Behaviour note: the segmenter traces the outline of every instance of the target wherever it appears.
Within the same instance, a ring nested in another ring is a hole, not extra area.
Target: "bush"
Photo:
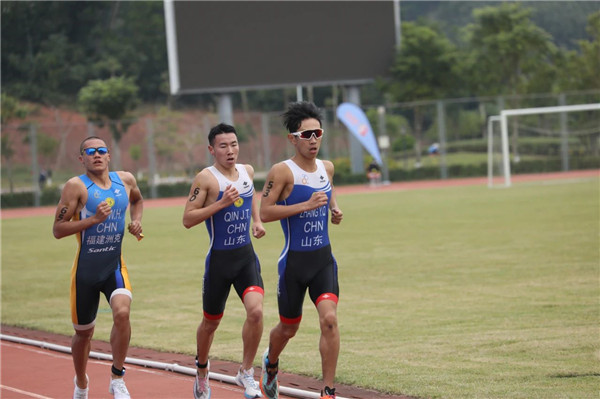
[[[412,152],[414,148],[416,140],[415,140],[413,136],[406,135],[402,135],[394,140],[392,144],[392,150],[395,152],[410,151]]]
[[[35,203],[35,197],[33,191],[25,191],[27,192],[3,193],[1,196],[1,208],[33,207]],[[57,187],[50,187],[42,190],[40,194],[40,205],[45,206],[58,204],[61,193]]]
[[[32,192],[19,192],[10,194],[11,193],[2,194],[1,203],[1,208],[6,208],[29,207],[34,206],[34,196]]]
[[[334,165],[335,170],[335,174],[351,174],[351,166],[350,159],[347,157],[341,157],[343,158],[338,158],[331,160]]]

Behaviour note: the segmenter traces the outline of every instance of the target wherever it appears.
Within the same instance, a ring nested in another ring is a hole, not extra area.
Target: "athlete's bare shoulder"
[[[132,186],[136,186],[137,184],[136,180],[134,176],[131,172],[125,171],[117,171],[116,173],[125,184]]]
[[[245,164],[242,166],[244,166],[248,174],[252,179],[254,175],[254,168],[249,164]]]
[[[192,184],[192,190],[196,188],[207,193],[207,195],[218,195],[219,189],[219,184],[216,176],[210,171],[209,167],[206,167],[196,174]]]
[[[210,171],[210,167],[206,167],[196,174],[195,178],[194,179],[195,182],[200,182],[206,184],[212,181],[216,181],[216,176]]]
[[[333,162],[332,162],[328,160],[322,160],[324,166],[328,174],[332,176],[334,174],[334,170],[335,168]]]
[[[82,193],[86,191],[86,188],[84,183],[79,176],[75,176],[71,178],[64,184],[63,189],[63,193]]]
[[[268,175],[274,177],[272,178],[277,178],[277,180],[286,180],[293,179],[292,171],[286,163],[284,160],[273,165]]]
[[[69,216],[69,220],[74,212],[81,209],[87,200],[87,195],[88,195],[86,187],[83,181],[77,176],[76,176],[69,179],[64,185],[61,193],[61,197],[59,201],[58,208],[61,209],[65,207],[70,210]]]
[[[272,166],[267,176],[262,194],[264,202],[266,200],[275,202],[287,198],[293,187],[294,181],[294,177],[290,168],[286,164],[284,160]]]

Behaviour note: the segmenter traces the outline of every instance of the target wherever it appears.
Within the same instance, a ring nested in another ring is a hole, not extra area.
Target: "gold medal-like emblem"
[[[113,198],[109,197],[108,196],[105,200],[108,205],[112,208],[114,206],[115,202],[115,200]]]
[[[238,208],[242,206],[244,202],[243,198],[240,197],[239,199],[234,202],[235,207],[239,207]]]

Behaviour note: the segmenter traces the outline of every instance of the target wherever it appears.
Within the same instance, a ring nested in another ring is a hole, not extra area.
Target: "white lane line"
[[[4,385],[0,385],[0,388],[3,389],[13,392],[17,393],[30,397],[38,399],[53,399],[53,398],[36,394],[31,392],[21,390],[16,388],[10,387]]]

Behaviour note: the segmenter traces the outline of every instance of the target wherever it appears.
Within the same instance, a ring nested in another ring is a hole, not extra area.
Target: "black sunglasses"
[[[96,152],[100,155],[104,155],[108,153],[108,151],[107,147],[99,147],[95,148],[87,148],[82,151],[82,155],[84,153],[89,156],[91,156],[95,154]]]
[[[310,129],[292,133],[291,134],[302,139],[307,140],[311,139],[313,135],[318,139],[322,137],[324,130],[319,128],[317,129]]]

